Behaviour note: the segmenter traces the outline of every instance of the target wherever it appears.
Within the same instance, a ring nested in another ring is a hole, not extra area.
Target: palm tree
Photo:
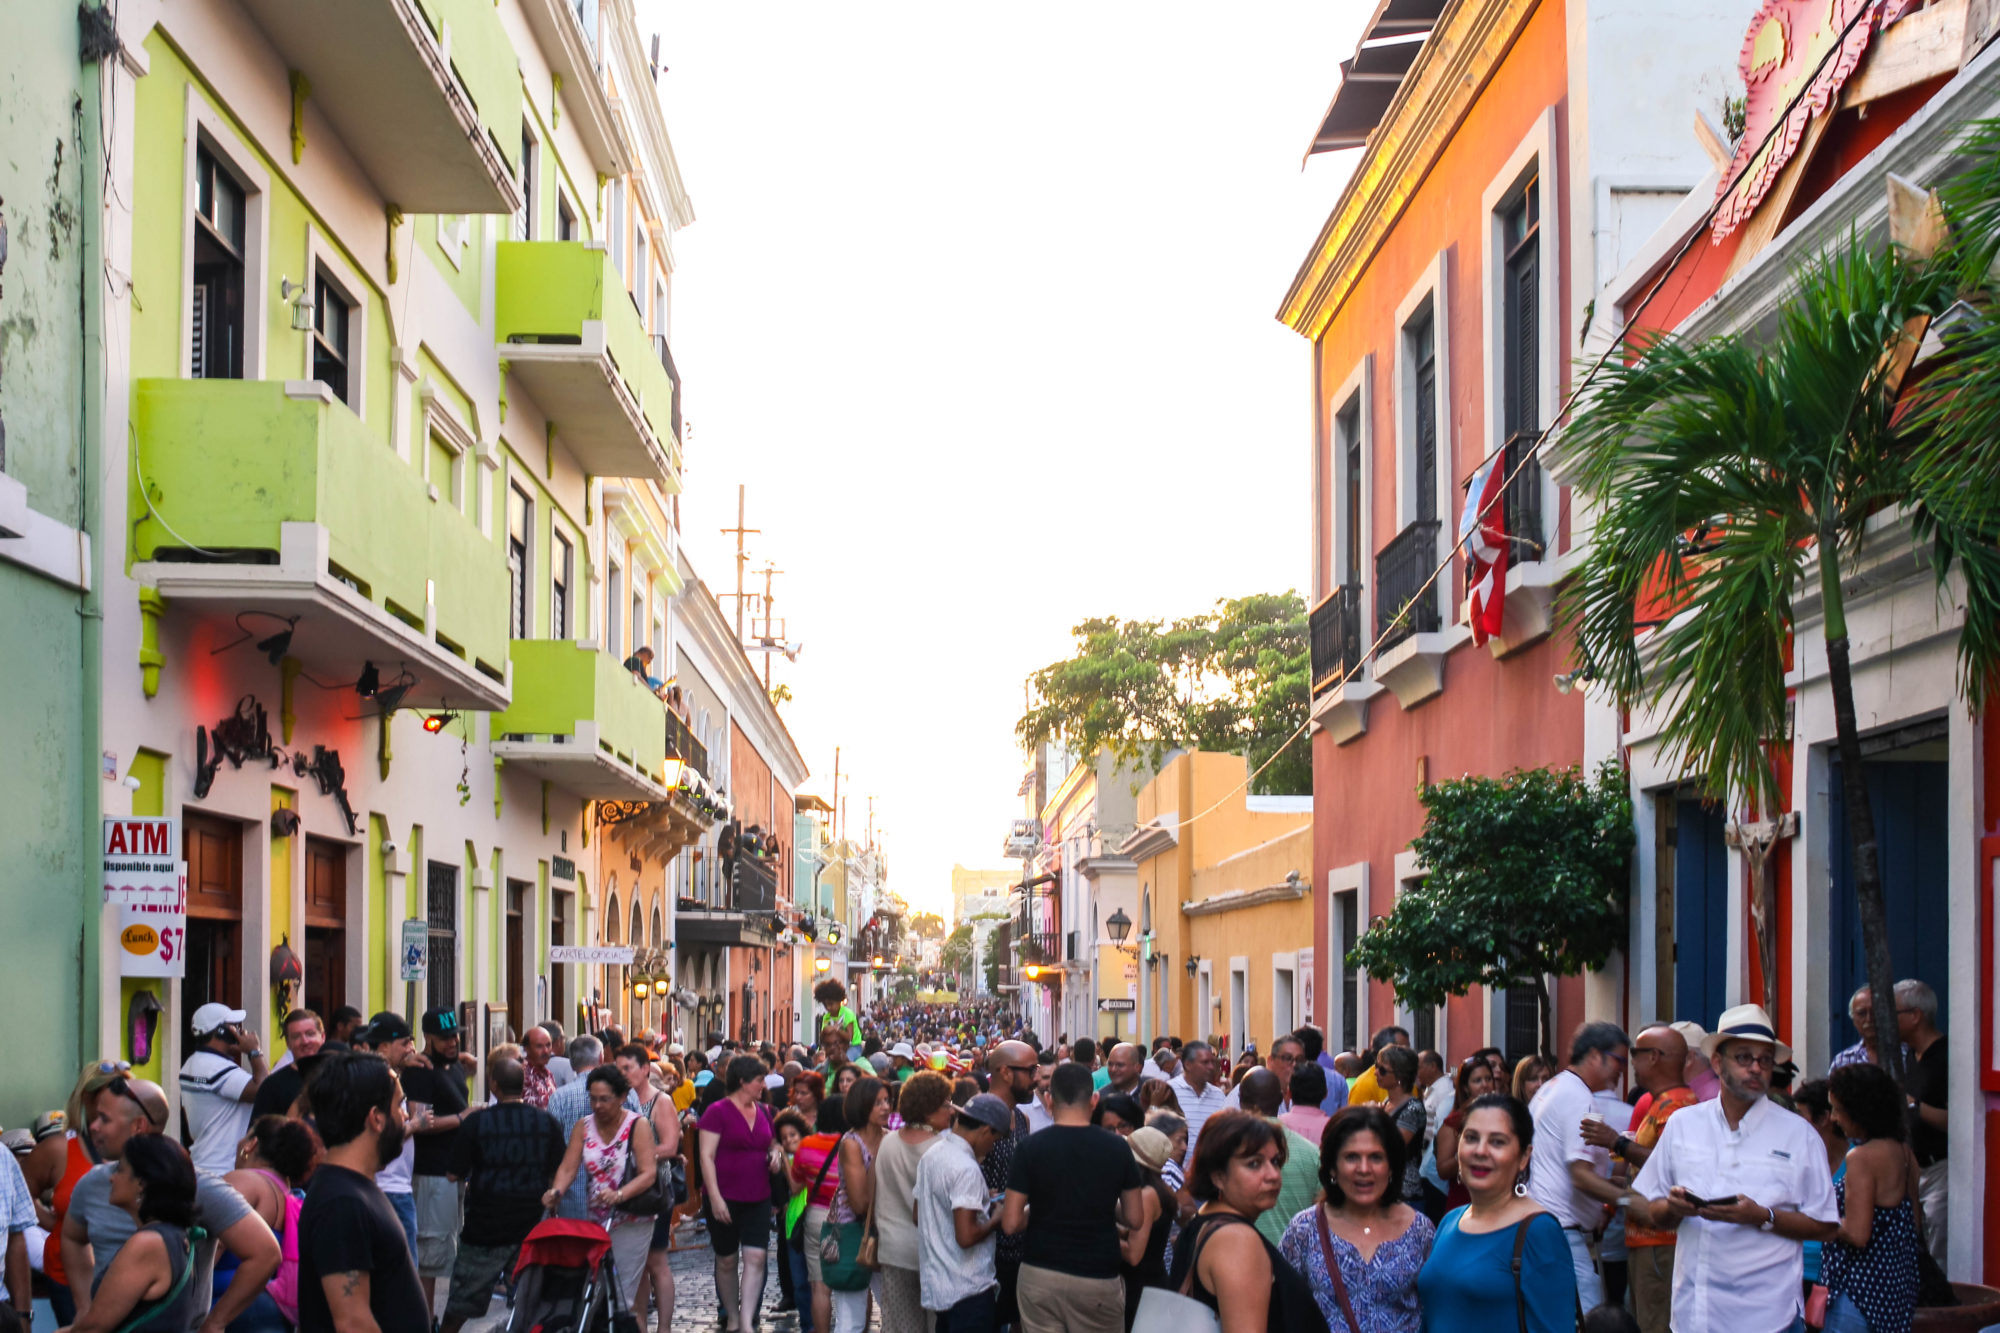
[[[1925,260],[1853,240],[1799,272],[1796,293],[1769,336],[1652,337],[1611,362],[1565,432],[1561,448],[1576,460],[1577,487],[1596,507],[1596,529],[1562,606],[1585,666],[1622,707],[1644,704],[1665,712],[1662,742],[1669,759],[1712,792],[1731,793],[1766,816],[1786,806],[1772,762],[1787,733],[1785,671],[1797,629],[1797,602],[1816,586],[1833,702],[1854,888],[1874,1010],[1893,1014],[1891,962],[1874,824],[1861,759],[1851,676],[1844,579],[1860,553],[1867,519],[1887,509],[1907,508],[1916,540],[1929,546],[1940,586],[1955,564],[1964,571],[1966,629],[1959,646],[1963,688],[1978,707],[2000,653],[2000,491],[1990,484],[1972,494],[1953,456],[1966,433],[1904,398],[1904,372],[1929,323],[1964,292],[1962,255]],[[1893,1023],[1877,1024],[1880,1063],[1901,1077]],[[1774,934],[1760,856],[1752,856],[1753,889],[1762,897],[1765,941]],[[1764,953],[1767,1008],[1775,994],[1774,943]],[[2000,478],[2000,430],[1982,442]],[[1987,387],[1988,408],[2000,419],[2000,391]]]

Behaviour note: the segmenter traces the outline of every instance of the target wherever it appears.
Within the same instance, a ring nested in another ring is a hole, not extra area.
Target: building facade
[[[0,1099],[0,1120],[19,1124],[63,1100],[80,1064],[95,1053],[99,1004],[96,917],[87,907],[103,850],[98,821],[100,807],[114,805],[127,769],[99,750],[98,652],[101,628],[98,566],[102,547],[103,284],[91,277],[103,268],[103,134],[113,89],[131,82],[118,50],[93,41],[75,6],[38,2],[11,7],[5,51],[0,53],[0,121],[8,126],[9,153],[0,158],[0,626],[0,668],[10,682],[8,706],[0,711],[0,753],[11,757],[0,773],[0,840],[16,859],[17,885],[0,902],[0,931],[16,958],[40,961],[0,975],[0,1002],[38,1033],[45,1058],[21,1063]]]
[[[1938,998],[1938,1022],[1949,1034],[1948,1272],[1954,1279],[1992,1282],[2000,1276],[2000,1109],[1991,941],[2000,846],[2000,724],[1967,711],[1958,684],[1956,651],[1966,612],[1958,578],[1941,587],[1905,512],[1889,510],[1875,520],[1845,590],[1854,700],[1878,842],[1894,975],[1928,982]],[[1666,329],[1688,338],[1769,336],[1804,264],[1840,245],[1908,243],[1893,206],[1943,184],[1963,165],[1958,143],[1973,123],[2000,114],[2000,56],[1993,19],[1953,4],[1904,13],[1894,6],[1856,31],[1857,58],[1762,196],[1745,196],[1738,161],[1748,149],[1718,137],[1708,173],[1607,287],[1599,351],[1616,335]],[[1638,829],[1627,1002],[1634,1012],[1703,1018],[1724,1005],[1764,1001],[1768,986],[1746,852],[1733,835],[1748,821],[1743,793],[1711,793],[1687,784],[1660,742],[1664,712],[1638,709],[1624,728]],[[1796,660],[1787,678],[1793,734],[1773,744],[1789,796],[1770,859],[1773,1019],[1808,1077],[1822,1074],[1834,1053],[1858,1040],[1847,1002],[1866,979],[1851,873],[1816,569],[1796,597]],[[1741,59],[1750,79],[1751,43],[1782,18],[1775,87],[1791,87],[1824,46],[1826,16],[1808,6],[1781,6],[1718,38],[1717,55]],[[1770,124],[1751,116],[1743,139],[1760,143]]]
[[[687,773],[685,707],[620,665],[640,644],[657,644],[682,577],[675,559],[682,392],[668,342],[673,232],[693,221],[627,0],[580,6],[561,0],[373,0],[341,7],[198,0],[118,7],[104,239],[108,373],[104,397],[102,578],[101,745],[122,779],[103,788],[105,816],[168,819],[186,872],[183,977],[125,976],[119,907],[89,904],[88,958],[97,978],[85,1051],[122,1054],[156,1077],[179,1062],[192,1010],[211,998],[242,1007],[267,1035],[286,1009],[459,1007],[474,1049],[545,1018],[572,1028],[606,1012],[604,973],[551,950],[640,935],[663,944],[665,920],[606,920],[606,869],[657,885],[681,846],[715,818]],[[130,1016],[158,1004],[157,1033],[136,1045]]]
[[[1728,55],[1752,6],[1747,0],[1711,0],[1662,8],[1635,0],[1483,0],[1380,7],[1315,137],[1312,151],[1360,147],[1356,170],[1285,296],[1279,319],[1313,342],[1313,951],[1327,963],[1312,1009],[1336,1046],[1354,1047],[1392,1019],[1450,1058],[1492,1043],[1520,1056],[1537,1046],[1532,997],[1471,993],[1437,1011],[1407,1012],[1385,979],[1354,976],[1345,959],[1356,938],[1423,870],[1407,847],[1421,827],[1420,785],[1443,777],[1592,762],[1617,751],[1616,724],[1551,684],[1568,660],[1551,615],[1553,592],[1574,554],[1568,491],[1530,459],[1504,498],[1511,540],[1503,625],[1481,645],[1467,620],[1465,568],[1453,551],[1467,479],[1488,456],[1518,462],[1557,413],[1604,286],[1708,167],[1688,124],[1691,99],[1717,116],[1734,83]],[[1617,977],[1563,979],[1555,995],[1558,1033],[1589,1015],[1621,1016]]]
[[[1209,1041],[1232,1058],[1251,1046],[1267,1054],[1275,1037],[1294,1031],[1318,1010],[1313,993],[1315,954],[1312,930],[1313,796],[1262,796],[1248,794],[1248,762],[1240,755],[1184,751],[1173,756],[1136,796],[1134,829],[1121,840],[1118,850],[1135,868],[1139,901],[1134,934],[1137,1009],[1128,1028],[1148,1040],[1162,1033]]]

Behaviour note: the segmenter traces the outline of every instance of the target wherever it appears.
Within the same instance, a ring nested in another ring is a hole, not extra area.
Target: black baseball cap
[[[460,1030],[456,1009],[449,1007],[440,1007],[427,1010],[422,1016],[421,1023],[422,1031],[429,1036],[447,1036],[456,1037]]]
[[[392,1011],[382,1011],[372,1017],[364,1039],[370,1046],[378,1046],[388,1042],[409,1038],[414,1035],[411,1026],[403,1016]]]

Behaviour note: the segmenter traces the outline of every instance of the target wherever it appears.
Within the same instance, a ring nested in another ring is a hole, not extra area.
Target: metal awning
[[[1424,43],[1421,38],[1402,38],[1360,46],[1352,57],[1341,62],[1342,81],[1315,134],[1306,155],[1363,146],[1388,109]]]
[[[1380,0],[1363,31],[1360,40],[1363,45],[1387,38],[1425,34],[1433,30],[1447,4],[1447,0]]]

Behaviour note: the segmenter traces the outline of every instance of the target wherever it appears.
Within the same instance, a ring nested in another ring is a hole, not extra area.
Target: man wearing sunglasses
[[[111,1202],[111,1176],[127,1145],[136,1135],[165,1133],[168,1117],[167,1099],[157,1083],[122,1076],[98,1092],[92,1102],[88,1131],[102,1163],[84,1175],[72,1191],[60,1248],[80,1321],[90,1306],[90,1293],[138,1225],[132,1214]],[[209,1234],[193,1251],[195,1268],[191,1283],[200,1307],[207,1307],[218,1243],[238,1258],[238,1266],[226,1289],[214,1297],[200,1327],[202,1333],[220,1333],[260,1295],[280,1263],[280,1246],[267,1225],[238,1192],[217,1177],[198,1173],[194,1222]]]
[[[412,1174],[418,1225],[418,1273],[427,1298],[434,1305],[436,1280],[449,1276],[456,1258],[457,1241],[462,1221],[459,1186],[448,1176],[453,1149],[469,1105],[468,1086],[460,1059],[457,1012],[449,1006],[428,1009],[421,1018],[425,1060],[412,1062],[400,1071],[402,1087],[411,1109],[408,1130],[415,1142]]]
[[[1585,1117],[1600,1117],[1594,1095],[1619,1085],[1629,1062],[1629,1036],[1615,1023],[1599,1021],[1582,1024],[1573,1037],[1568,1066],[1546,1082],[1531,1104],[1536,1149],[1531,1162],[1528,1193],[1561,1223],[1570,1248],[1583,1310],[1589,1310],[1604,1302],[1603,1286],[1590,1248],[1608,1218],[1604,1205],[1618,1203],[1624,1191],[1610,1180],[1609,1152],[1586,1141],[1582,1132]]]
[[[269,1072],[259,1036],[243,1027],[247,1014],[219,1003],[208,1003],[197,1008],[192,1018],[196,1048],[183,1065],[179,1075],[182,1104],[193,1140],[190,1155],[198,1173],[220,1175],[235,1169],[236,1147],[249,1128],[253,1103]]]

